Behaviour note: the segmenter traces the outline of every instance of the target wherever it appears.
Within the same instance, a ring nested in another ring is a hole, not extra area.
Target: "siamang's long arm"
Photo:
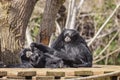
[[[82,54],[80,53],[84,54],[84,58],[87,60],[84,60],[80,58],[78,59],[83,63],[81,64],[73,64],[73,67],[92,67],[92,62],[93,60],[92,55],[89,50],[86,46],[87,45],[85,45],[81,43],[81,47],[83,48],[82,52],[79,53]]]
[[[61,59],[58,57],[48,53],[44,53],[44,56],[51,58],[55,60]]]
[[[81,59],[82,64],[74,64],[73,62],[73,67],[77,68],[78,67],[92,67],[92,62],[90,61],[86,62]]]
[[[84,62],[86,63],[80,64],[73,64],[74,69],[75,68],[82,67],[92,67],[92,64],[90,63]]]
[[[55,41],[51,44],[51,48],[55,49],[56,50],[60,50],[63,46],[63,39],[65,30],[62,31],[62,32]]]
[[[31,48],[34,50],[34,48],[36,48],[39,49],[40,51],[43,51],[44,55],[48,56],[48,57],[54,57],[55,56],[59,58],[61,58],[65,60],[72,60],[72,58],[69,57],[68,55],[66,55],[64,50],[58,51],[54,49],[52,49],[44,45],[39,43],[31,43],[30,47],[31,46]],[[53,54],[53,55],[51,55],[47,53],[50,53]],[[54,55],[54,56],[53,56]]]
[[[90,52],[91,54],[91,52],[88,46],[87,45],[86,41],[80,36],[79,35],[79,39],[80,43],[83,43]]]
[[[31,44],[30,46],[33,51],[35,47],[36,48],[40,50],[41,51],[43,51],[43,53],[48,52],[54,51],[52,49],[47,46],[44,45],[40,43],[34,43],[36,42],[32,43]]]

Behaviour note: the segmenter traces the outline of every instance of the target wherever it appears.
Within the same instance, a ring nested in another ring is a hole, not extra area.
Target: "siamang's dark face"
[[[30,58],[30,57],[33,53],[31,51],[27,51],[26,53],[26,57],[29,58]]]
[[[66,29],[64,32],[64,41],[67,42],[71,42],[77,40],[77,39],[79,35],[78,31],[71,29]]]
[[[21,51],[20,56],[23,63],[24,59],[25,61],[29,61],[31,55],[34,54],[29,50],[31,49],[23,49],[25,50]]]

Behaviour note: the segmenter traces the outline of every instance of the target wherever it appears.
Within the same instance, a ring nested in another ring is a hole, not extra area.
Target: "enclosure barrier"
[[[105,66],[99,65],[100,66],[96,65],[91,68],[58,68],[54,69],[46,68],[0,68],[0,80],[28,80],[26,79],[31,80],[120,80],[120,66],[113,66],[109,65]]]

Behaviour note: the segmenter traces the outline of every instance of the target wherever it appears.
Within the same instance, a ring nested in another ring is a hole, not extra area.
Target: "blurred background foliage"
[[[85,0],[85,1],[81,9],[79,14],[77,15],[76,20],[76,26],[77,26],[79,31],[80,31],[81,36],[88,42],[97,32],[102,25],[103,25],[106,20],[110,15],[116,7],[116,6],[119,1],[120,0]],[[116,65],[120,65],[120,36],[118,30],[120,29],[120,25],[116,24],[120,22],[116,22],[117,18],[116,17],[119,13],[120,15],[120,6],[118,11],[117,9],[117,11],[115,15],[114,15],[106,25],[104,29],[102,30],[97,38],[90,47],[91,51],[93,52],[94,62],[96,64],[103,64],[110,65],[108,64]],[[31,34],[34,40],[36,40],[36,37],[39,31],[39,25],[41,21],[45,5],[45,0],[39,0],[36,5],[33,13],[29,23],[29,27],[31,28]],[[68,2],[67,0],[66,1],[64,4],[65,8],[66,6],[66,11],[65,13],[67,16]],[[108,44],[108,46],[105,50],[105,48]],[[115,36],[113,35],[116,35],[115,38],[113,38]],[[102,53],[101,54],[101,55],[98,54]],[[113,39],[112,41],[112,37]],[[118,35],[117,33],[118,32]],[[110,54],[112,55],[109,55]],[[98,60],[100,61],[97,61]]]

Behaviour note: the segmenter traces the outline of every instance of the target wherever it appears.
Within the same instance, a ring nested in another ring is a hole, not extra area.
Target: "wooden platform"
[[[105,66],[99,65],[95,65],[91,68],[58,68],[54,69],[46,68],[0,68],[0,80],[4,80],[2,79],[9,80],[20,80],[18,79],[23,80],[27,80],[25,79],[34,80],[67,80],[65,79],[76,80],[71,78],[75,78],[84,77],[86,76],[99,75],[112,72],[120,70],[120,66],[109,66],[111,65],[107,66],[109,65]],[[113,76],[94,79],[89,79],[92,80],[119,80],[119,74],[116,74],[118,75]],[[86,80],[88,80],[87,78]]]

